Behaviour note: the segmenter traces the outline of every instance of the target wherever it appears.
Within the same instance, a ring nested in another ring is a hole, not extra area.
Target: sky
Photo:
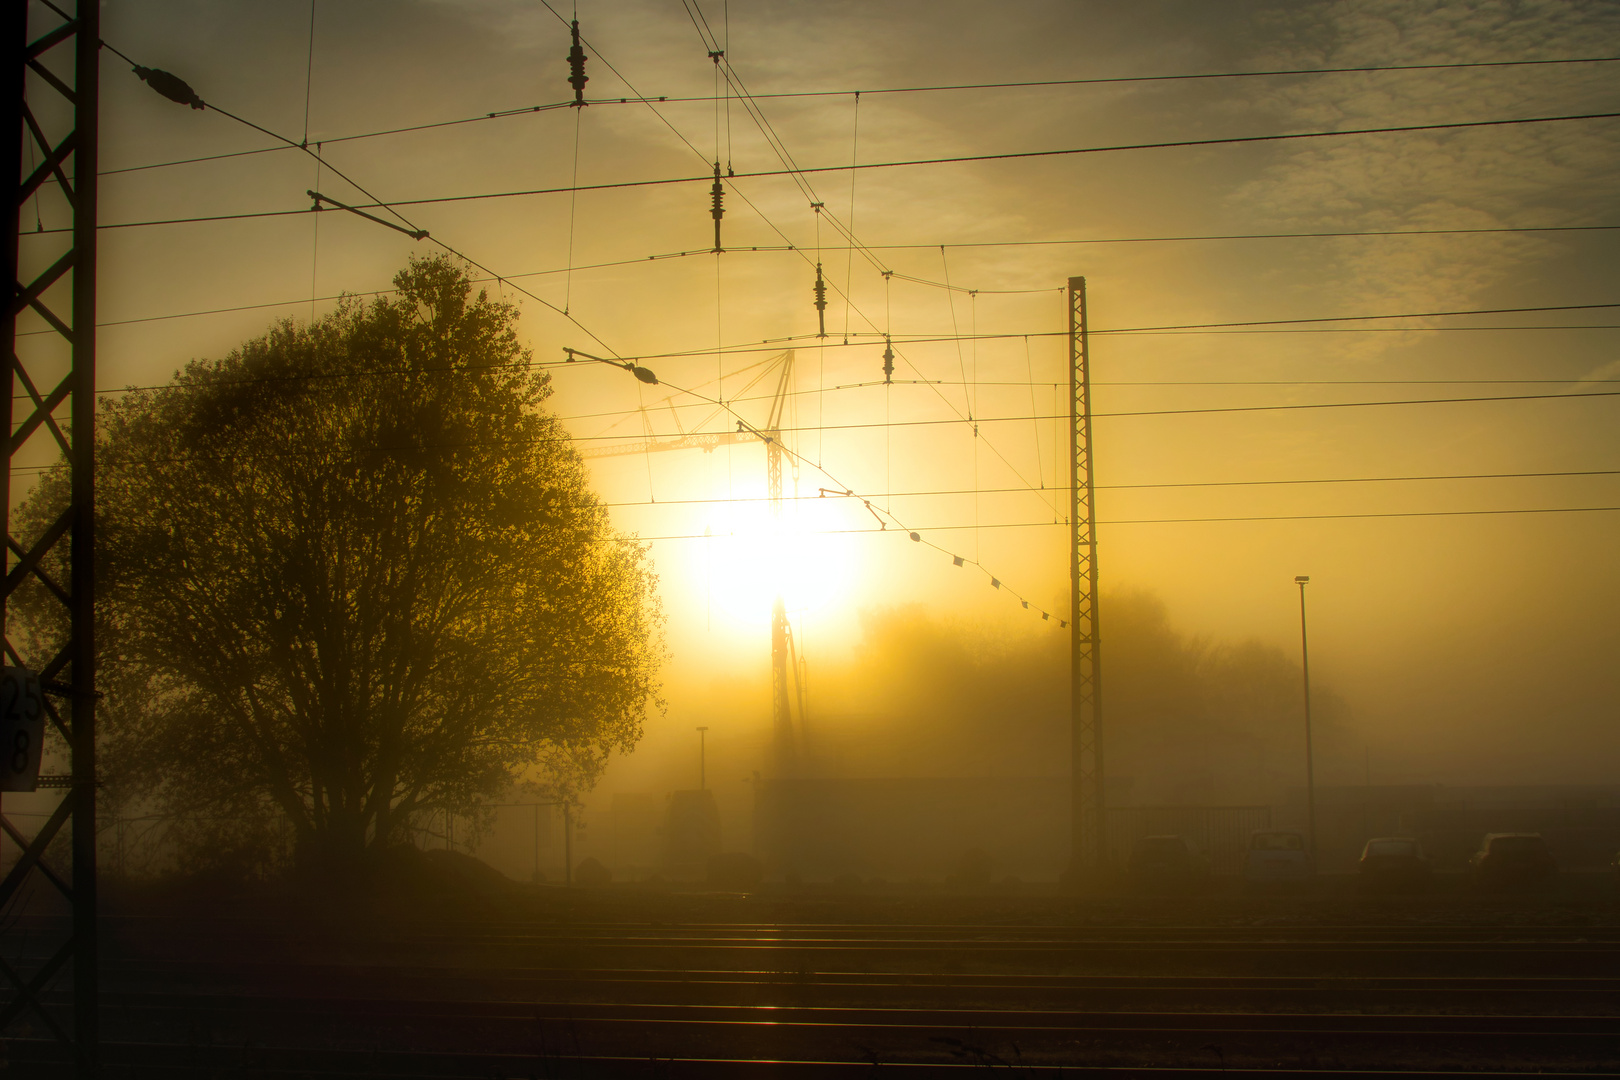
[[[220,356],[280,318],[320,315],[343,293],[372,293],[428,244],[343,212],[311,213],[307,190],[365,203],[333,168],[390,202],[705,175],[716,161],[740,174],[797,166],[835,171],[730,180],[717,257],[706,182],[399,205],[411,222],[507,279],[487,287],[521,305],[523,336],[537,361],[561,361],[564,347],[641,358],[667,385],[650,387],[601,364],[553,368],[553,406],[586,448],[764,422],[775,374],[745,392],[760,363],[794,347],[785,537],[773,537],[765,502],[765,456],[759,445],[594,458],[591,474],[619,529],[650,539],[667,618],[666,711],[649,717],[644,745],[610,767],[603,792],[691,786],[698,724],[734,801],[765,747],[770,595],[785,588],[814,700],[817,675],[854,661],[877,612],[908,606],[1003,643],[1046,651],[1067,607],[1065,281],[1084,275],[1088,289],[1105,660],[1109,594],[1153,594],[1181,634],[1298,650],[1298,574],[1309,574],[1312,676],[1343,702],[1345,733],[1323,775],[1399,783],[1608,781],[1620,759],[1617,399],[1521,398],[1620,389],[1615,308],[1447,317],[1420,313],[1620,302],[1615,119],[849,170],[842,166],[913,159],[1607,112],[1620,110],[1620,63],[1587,63],[1050,85],[1050,81],[1620,56],[1620,9],[1600,3],[787,3],[581,2],[591,106],[525,111],[569,101],[567,11],[532,0],[282,0],[260,4],[108,0],[102,36],[136,62],[180,74],[209,102],[319,151],[324,164],[216,113],[174,106],[103,54],[100,386],[157,384],[192,358]],[[1412,313],[1411,318],[1192,331],[1110,332],[1134,328]],[[715,37],[771,134],[735,95],[716,103]],[[1206,240],[1254,234],[1537,228],[1566,230]],[[1511,400],[1226,412],[1191,411],[1456,397]],[[852,498],[815,499],[820,488],[856,491],[929,542],[913,543]],[[818,339],[812,289],[818,259],[829,287],[826,339]],[[895,385],[881,384],[883,334],[897,339]],[[886,93],[897,88],[1010,82],[1047,85]],[[44,229],[66,220],[47,194],[36,211]],[[734,416],[685,391],[732,401]]]

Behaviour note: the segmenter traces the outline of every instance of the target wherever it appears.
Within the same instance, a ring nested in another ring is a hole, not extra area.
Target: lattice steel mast
[[[791,641],[784,596],[778,591],[772,606],[771,642],[773,729],[777,771],[779,775],[791,775],[797,768],[797,756],[789,683]],[[784,357],[769,417],[761,433],[766,443],[769,508],[773,523],[779,527],[782,519],[783,500],[781,424],[783,412],[791,386],[794,352],[788,349]],[[785,553],[777,552],[776,560],[785,559]]]
[[[1098,622],[1096,534],[1085,277],[1072,277],[1068,280],[1071,426],[1071,707],[1072,711],[1071,760],[1071,873],[1077,877],[1089,870],[1100,872],[1106,863],[1106,814],[1101,713],[1101,689]]]
[[[795,353],[791,348],[769,362],[739,393],[745,393],[770,372],[776,371],[777,382],[766,421],[757,428],[738,420],[736,431],[685,434],[669,439],[649,439],[584,448],[581,457],[592,458],[692,449],[711,451],[723,445],[763,441],[766,447],[768,503],[773,523],[780,524],[783,512],[783,465],[786,455],[782,440],[782,420],[791,391]],[[805,690],[783,596],[779,594],[773,599],[771,637],[773,763],[778,775],[791,775],[797,769],[805,722]],[[796,728],[793,713],[795,700],[798,708],[798,723]],[[786,560],[786,552],[775,552],[777,560]],[[598,359],[573,349],[571,354]]]
[[[47,692],[68,701],[67,717],[46,698],[45,712],[67,744],[72,762],[65,796],[32,840],[4,821],[5,832],[25,850],[0,887],[0,906],[11,900],[30,873],[37,873],[61,891],[72,907],[71,936],[44,963],[27,975],[0,959],[13,995],[0,1010],[0,1030],[28,1013],[75,1049],[76,1075],[93,1076],[97,1069],[98,999],[95,758],[94,607],[94,462],[99,3],[80,0],[74,17],[58,23],[56,6],[12,2],[2,31],[13,72],[7,80],[12,136],[4,141],[5,165],[14,181],[12,205],[5,216],[5,250],[14,294],[5,314],[12,355],[2,384],[12,407],[1,514],[5,515],[7,570],[0,592],[0,631],[4,630],[5,604],[24,581],[35,581],[65,606],[69,633],[53,654],[23,658],[7,633],[3,638],[6,663],[34,668]],[[38,536],[17,536],[11,531],[9,478],[20,456],[36,464],[42,455],[35,439],[47,439],[67,462],[70,474],[69,497]],[[41,256],[28,259],[31,277],[24,282],[19,249],[20,214],[25,203],[55,186],[71,213],[72,229],[64,243],[39,237]],[[31,309],[65,344],[65,358],[36,345],[25,362],[17,348],[17,315]],[[48,1011],[43,992],[70,957],[74,964],[71,1032]],[[63,882],[41,859],[46,847],[71,820],[71,880]],[[31,10],[50,20],[51,28],[30,43],[27,27]],[[21,153],[24,140],[31,140],[41,163],[24,178]],[[67,582],[56,581],[52,572],[62,544],[67,544]],[[65,401],[72,413],[66,434],[55,415]],[[19,386],[27,413],[19,423],[14,415]],[[71,85],[61,72],[71,42]],[[67,125],[59,138],[47,133]],[[30,87],[42,96],[30,102]]]

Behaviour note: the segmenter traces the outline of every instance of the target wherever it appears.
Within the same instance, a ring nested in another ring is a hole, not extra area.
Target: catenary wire
[[[234,119],[238,120],[240,122],[271,135],[274,137],[281,138],[278,136],[274,136],[274,133],[269,132],[265,129],[261,128],[257,125],[240,117],[238,117],[233,114],[223,110],[215,109],[221,112],[228,117]],[[444,246],[447,250],[468,262],[477,265],[474,260],[471,259],[447,245],[442,245],[440,246]],[[349,179],[347,176],[342,177],[347,180],[358,190],[367,195],[367,197],[371,198],[375,200],[377,198],[368,192],[360,185]],[[405,220],[402,215],[399,215],[397,210],[394,210],[392,206],[387,206],[387,204],[383,204],[378,200],[379,205],[385,206],[388,209],[403,220]],[[594,334],[592,335],[593,339],[598,341],[601,339],[596,339]],[[852,242],[854,242],[854,238],[851,236],[850,238]],[[344,174],[339,173],[340,177]],[[824,469],[820,470],[825,473]],[[1591,395],[1584,395],[1587,396],[1593,396]],[[406,224],[409,224],[408,220]],[[582,326],[581,329],[585,329]],[[1476,125],[1470,125],[1473,126],[1478,126]],[[291,141],[289,140],[283,140],[286,141]],[[497,277],[498,281],[500,279]]]
[[[1595,513],[1620,511],[1620,505],[1571,507],[1498,508],[1471,510],[1384,512],[1327,514],[1273,515],[1127,519],[1100,519],[1095,523],[1100,526],[1151,525],[1203,523],[1418,518]],[[968,530],[974,528],[997,529],[1026,528],[1068,528],[1067,522],[1032,521],[991,523],[976,526],[972,524],[946,524],[918,526],[917,531],[935,532]],[[601,542],[626,542],[633,543],[696,539],[712,539],[725,533],[687,533],[643,536],[634,534]],[[817,530],[817,535],[902,533],[898,530],[863,528]]]
[[[1620,476],[1620,469],[1525,472],[1288,479],[1100,484],[1095,485],[1095,490],[1172,490],[1239,487],[1295,486],[1520,479],[1576,478]],[[677,499],[605,501],[598,504],[609,509],[769,502],[771,497],[730,495],[722,497]],[[940,497],[1027,493],[1028,488],[1020,487],[986,487],[874,492],[865,497],[873,499]],[[811,495],[783,495],[783,502],[825,502],[828,494],[819,493]],[[831,492],[834,497],[842,496],[843,492]]]
[[[773,231],[791,246],[807,264],[811,260],[802,250],[791,243],[781,229],[731,180],[730,186],[733,192]],[[649,101],[648,106],[654,114],[702,163],[707,164],[707,160],[701,151],[660,111]],[[1033,491],[1040,490],[1038,486],[1029,482],[1012,462],[991,442],[987,440],[986,445],[1011,471]],[[599,49],[595,49],[598,58],[635,94],[635,89],[628,79],[604,57]],[[563,24],[568,25],[568,21],[550,4],[549,0],[541,0],[542,4]],[[848,305],[853,308],[853,304],[849,297],[834,284],[831,289]],[[904,362],[920,375],[912,361],[901,352],[901,357]],[[762,130],[769,125],[762,115],[757,115],[755,121],[761,124]],[[876,325],[864,312],[860,312],[862,318],[876,330]],[[845,230],[845,234],[852,244],[859,243]],[[751,116],[757,113],[757,107],[750,110]],[[944,397],[935,387],[935,392],[945,401]],[[727,84],[731,87],[731,78],[728,73]],[[734,175],[728,170],[728,180]],[[785,155],[785,146],[781,150]],[[720,355],[717,351],[717,362]]]
[[[1364,73],[1593,64],[1616,62],[1620,57],[1591,57],[1583,58],[1465,62],[1310,69],[1285,69],[1244,72],[1227,72],[966,84],[846,90],[767,92],[751,96],[764,100],[866,95],[888,95],[958,91],[1142,83]],[[346,142],[478,123],[565,108],[572,104],[571,100],[538,105],[514,107],[465,117],[332,137],[321,140],[328,143]],[[109,175],[285,151],[288,147],[277,146],[103,170],[99,175]],[[713,97],[700,95],[674,96],[663,95],[650,99],[662,103],[707,103]],[[590,105],[643,103],[640,97],[588,99]]]
[[[326,168],[374,202],[365,209],[385,209],[406,226],[404,230],[418,240],[427,240],[448,253],[481,270],[499,283],[506,280],[486,265],[417,226],[392,205],[384,202],[362,185],[322,158],[320,154],[281,135],[205,100],[198,96],[197,100],[215,112],[312,156]],[[514,283],[513,288],[560,315],[570,322],[611,355],[615,355],[613,348],[566,310]],[[102,41],[102,45],[135,68],[140,66],[118,49]]]
[[[1302,132],[1106,145],[1059,149],[950,156],[737,172],[726,179],[736,180],[969,163],[1037,159],[1146,150],[1253,144],[1373,135],[1480,129],[1620,118],[1620,112],[1599,112],[1579,114]],[[394,200],[389,207],[434,205],[569,193],[573,191],[606,191],[713,182],[712,174],[635,180],[609,181],[588,184]]]
[[[1571,393],[1455,396],[1436,398],[1300,403],[1271,405],[1093,412],[1093,419],[1362,408],[1447,405],[1461,404],[1620,398],[1620,389]],[[474,446],[523,446],[535,440],[489,439],[390,447],[380,446],[350,447],[354,451],[387,452],[392,449],[408,449],[415,453],[427,449],[449,450]],[[949,418],[823,425],[825,430],[866,430],[885,427],[918,428],[960,424],[959,418]],[[634,438],[621,434],[583,435],[563,435],[557,438],[574,443],[609,442],[633,447],[650,440],[646,437]],[[758,434],[753,423],[736,413],[731,402],[722,403],[697,391],[662,382],[672,390],[713,405],[731,414],[748,431]],[[983,424],[1068,419],[1069,413],[977,417],[976,422]],[[692,431],[654,438],[676,438],[737,433],[732,428],[719,431]],[[795,434],[818,430],[814,427],[778,427],[781,434]],[[1055,489],[1026,486],[1022,490],[1045,492]],[[821,466],[805,460],[810,467],[825,473]],[[783,446],[783,452],[799,457],[792,449]],[[643,411],[626,409],[626,415]],[[241,380],[245,382],[262,382],[271,380]],[[395,372],[378,372],[378,376]]]

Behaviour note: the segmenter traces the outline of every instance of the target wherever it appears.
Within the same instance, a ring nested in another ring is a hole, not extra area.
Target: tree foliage
[[[611,750],[631,748],[656,691],[659,618],[644,547],[615,535],[563,427],[542,405],[551,391],[515,337],[516,309],[474,291],[463,269],[438,259],[414,262],[394,279],[398,293],[367,304],[351,299],[311,326],[285,321],[221,360],[191,362],[169,387],[132,391],[103,405],[98,452],[98,631],[107,771],[120,785],[193,822],[239,822],[249,832],[284,814],[302,841],[341,852],[398,841],[426,811],[469,808],[522,780],[568,794],[595,779]],[[63,476],[45,480],[23,512],[42,516]],[[56,627],[33,623],[34,655],[44,655]]]
[[[820,705],[812,745],[830,769],[866,775],[1050,775],[1068,770],[1070,741],[1070,638],[1045,623],[986,628],[943,620],[919,606],[865,612],[863,641],[847,664],[824,670],[817,681]],[[1131,786],[1116,795],[1140,803],[1278,803],[1303,782],[1304,759],[1301,672],[1296,656],[1258,641],[1218,642],[1177,632],[1161,599],[1142,591],[1118,591],[1102,596],[1102,728],[1109,775]],[[1349,760],[1361,760],[1345,702],[1319,676],[1313,694],[1318,778],[1343,777]]]

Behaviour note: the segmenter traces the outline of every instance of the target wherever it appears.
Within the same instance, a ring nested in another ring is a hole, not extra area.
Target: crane
[[[671,438],[646,438],[581,449],[581,457],[596,458],[695,449],[712,452],[719,446],[763,442],[766,450],[768,504],[773,521],[780,525],[783,515],[783,468],[785,451],[782,439],[782,421],[792,384],[795,354],[791,348],[758,364],[759,371],[738,393],[739,397],[774,373],[777,379],[764,425],[754,427],[739,419],[734,430],[712,432],[694,431]],[[799,743],[803,742],[806,713],[804,681],[783,596],[779,590],[772,603],[771,643],[773,750],[776,771],[783,776],[795,774],[799,767]],[[698,425],[699,429],[728,408],[722,406]],[[793,719],[796,704],[798,723]]]

